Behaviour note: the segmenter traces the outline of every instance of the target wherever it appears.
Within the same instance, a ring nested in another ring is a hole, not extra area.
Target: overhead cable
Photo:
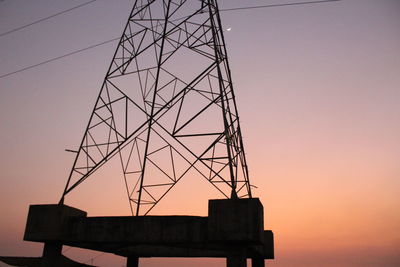
[[[98,0],[92,0],[81,4],[65,10],[52,15],[32,22],[28,24],[15,28],[6,32],[1,33],[0,36],[1,37],[12,33],[23,29],[28,27],[39,23],[50,19],[60,15],[71,11],[87,5],[96,1]]]
[[[312,1],[300,2],[292,3],[276,4],[262,5],[256,6],[240,7],[228,8],[224,9],[220,9],[220,12],[232,11],[241,10],[256,9],[265,8],[278,7],[287,6],[302,5],[315,4],[331,2],[336,2],[341,1],[343,0],[323,0],[319,1]]]
[[[114,41],[120,39],[120,37],[116,38],[114,38],[97,44],[93,45],[80,49],[74,51],[63,55],[52,58],[36,64],[28,66],[18,70],[11,72],[5,74],[0,76],[0,79],[17,73],[30,69],[49,63],[60,59],[65,58],[72,55],[77,54],[90,49],[104,45]]]
[[[0,79],[8,76],[16,74],[20,72],[40,66],[66,57],[85,51],[107,44],[116,40],[121,39],[118,37],[96,44],[80,49],[74,51],[60,56],[49,59],[39,63],[22,68],[15,71],[0,75]],[[319,3],[337,2],[343,0],[323,0],[321,1],[316,1],[298,2],[294,3],[276,4],[256,6],[243,7],[229,8],[220,10],[221,12],[241,10],[249,9],[266,8],[286,6],[298,5],[321,4]],[[81,6],[95,1],[97,0],[93,0],[80,5]],[[40,20],[42,21],[48,18]],[[64,13],[68,11],[63,11]],[[50,17],[54,17],[54,15]]]

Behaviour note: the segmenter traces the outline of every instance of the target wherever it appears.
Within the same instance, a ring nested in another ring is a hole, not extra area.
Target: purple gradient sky
[[[258,188],[254,193],[264,203],[266,227],[275,233],[277,259],[269,264],[276,266],[400,266],[400,9],[400,0],[345,0],[335,3],[248,10],[222,13],[223,25],[233,30],[225,33],[252,181]],[[43,66],[0,79],[0,255],[40,255],[41,245],[21,241],[29,204],[58,202],[73,158],[64,148],[75,149],[80,140],[116,45],[112,43]],[[0,37],[0,75],[94,44],[120,36],[133,0],[100,0],[95,3],[14,33]],[[67,204],[86,210],[92,215],[128,214],[122,181],[110,181],[105,178],[111,170],[104,170],[97,178],[87,182],[82,192],[71,196]],[[84,1],[40,0],[35,1],[3,0],[0,4],[0,33],[4,32],[79,4]],[[184,181],[159,208],[157,213],[206,214],[207,198],[217,196],[210,186]],[[142,266],[225,266],[222,260],[152,260],[143,260]],[[296,1],[220,0],[220,8],[266,4],[287,3]],[[102,266],[123,266],[123,259],[105,255],[94,260],[94,264]],[[79,261],[86,261],[99,253],[70,249],[64,254]],[[202,186],[185,204],[172,208],[173,204],[189,197],[184,191],[186,186]]]

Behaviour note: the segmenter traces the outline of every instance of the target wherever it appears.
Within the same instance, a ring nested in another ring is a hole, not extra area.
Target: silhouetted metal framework
[[[206,179],[227,198],[242,198],[251,197],[251,190],[239,121],[221,22],[216,0],[197,1],[191,0],[136,0],[102,86],[78,151],[61,200],[111,158],[117,155],[120,159],[131,209],[133,215],[145,215],[184,177],[197,173]]]

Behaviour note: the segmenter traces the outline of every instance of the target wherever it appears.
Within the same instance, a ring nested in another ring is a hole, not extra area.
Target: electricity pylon
[[[227,198],[251,198],[251,190],[231,75],[220,17],[216,0],[136,0],[106,75],[74,162],[64,191],[60,203],[64,202],[64,197],[114,156],[119,157],[129,199],[132,215],[145,215],[183,178],[197,173],[206,179]]]

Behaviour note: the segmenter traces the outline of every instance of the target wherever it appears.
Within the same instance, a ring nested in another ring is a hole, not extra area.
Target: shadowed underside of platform
[[[129,262],[135,262],[127,266],[137,266],[137,259],[141,257],[212,257],[227,258],[227,266],[245,266],[246,259],[252,259],[254,266],[264,267],[264,259],[274,259],[273,233],[269,230],[264,230],[264,217],[262,204],[257,197],[250,199],[236,199],[210,200],[208,217],[190,216],[136,216],[114,217],[86,217],[86,212],[60,204],[50,205],[31,205],[28,216],[24,239],[28,241],[41,242],[45,244],[43,258],[57,260],[61,253],[63,245],[83,248],[106,252],[127,257]],[[50,264],[43,264],[39,266],[55,266]],[[61,265],[57,262],[58,266],[71,266],[69,265]],[[260,263],[255,265],[254,261]]]

